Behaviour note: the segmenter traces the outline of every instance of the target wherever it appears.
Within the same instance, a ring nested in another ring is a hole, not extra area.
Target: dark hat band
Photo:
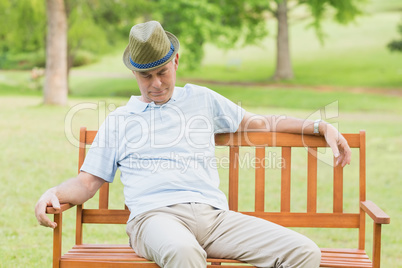
[[[170,58],[174,51],[174,47],[172,43],[171,42],[170,51],[164,57],[156,61],[150,63],[142,64],[137,63],[132,60],[131,57],[129,58],[131,65],[139,69],[146,69],[154,67],[160,65],[164,63]]]

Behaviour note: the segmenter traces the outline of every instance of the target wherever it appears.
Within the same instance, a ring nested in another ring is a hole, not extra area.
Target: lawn
[[[0,226],[0,234],[3,238],[0,243],[1,267],[49,267],[51,262],[52,235],[51,230],[38,226],[33,212],[34,205],[41,194],[47,189],[76,174],[77,155],[76,140],[79,127],[85,125],[95,130],[109,109],[122,104],[125,100],[118,98],[111,98],[100,101],[96,99],[83,99],[71,98],[69,107],[51,107],[40,105],[42,98],[35,96],[2,96],[0,100],[0,119],[2,147],[0,166],[1,170],[0,179],[3,185],[0,190],[1,199]],[[357,111],[353,109],[339,108],[338,116],[329,119],[338,126],[342,132],[357,132],[361,129],[367,129],[367,185],[368,189],[367,198],[379,204],[392,218],[392,224],[384,227],[383,232],[382,267],[396,267],[402,260],[400,254],[401,236],[398,228],[402,222],[399,191],[402,175],[399,166],[402,160],[401,148],[402,144],[402,113],[399,109],[402,105],[402,98],[397,98],[386,110]],[[272,113],[307,118],[314,113],[315,109],[296,109],[272,107],[246,107],[247,109],[259,113]],[[337,244],[348,244],[350,233],[342,232],[316,233],[309,231],[308,235],[312,236],[319,245]],[[123,225],[112,229],[108,228],[107,234],[102,234],[103,226],[91,230],[93,237],[91,241],[106,241],[112,239],[120,244],[127,241]],[[68,222],[63,230],[68,234],[63,244],[65,249],[73,244],[74,221],[74,213],[69,211],[64,219]],[[112,206],[121,208],[123,202],[121,195],[121,184],[118,179],[115,184],[118,190],[113,194],[116,198]],[[253,205],[246,195],[241,207],[247,208]],[[248,184],[250,178],[244,173],[244,183]],[[300,203],[297,196],[292,199],[292,204]],[[381,102],[372,98],[371,103]],[[267,206],[275,206],[268,201]],[[371,242],[371,235],[366,238]],[[367,229],[371,229],[370,221]]]
[[[402,160],[402,54],[391,53],[386,48],[386,43],[397,37],[396,27],[400,19],[400,1],[393,0],[385,2],[377,0],[369,8],[370,14],[359,18],[355,24],[345,27],[326,21],[323,28],[327,35],[324,46],[320,45],[311,29],[305,29],[306,22],[297,23],[291,27],[292,56],[296,79],[274,85],[267,80],[274,70],[274,32],[261,45],[224,51],[210,45],[206,46],[206,56],[200,69],[193,71],[179,69],[178,85],[182,85],[188,81],[197,81],[217,91],[248,110],[263,114],[270,113],[311,119],[321,110],[326,110],[326,119],[337,125],[341,132],[357,132],[361,129],[367,130],[367,199],[374,201],[391,216],[391,224],[383,227],[382,267],[399,267],[402,259],[400,254],[402,239],[399,229],[402,223],[400,190],[402,179],[400,164]],[[0,71],[0,136],[2,152],[0,156],[0,180],[4,186],[0,188],[0,237],[0,267],[49,267],[51,263],[52,231],[37,225],[33,210],[36,201],[45,190],[76,174],[78,129],[81,125],[96,130],[109,111],[125,103],[131,94],[140,94],[132,75],[121,62],[121,48],[116,48],[116,52],[101,58],[99,62],[91,65],[73,69],[70,79],[71,96],[67,107],[43,106],[40,88],[43,81],[32,82],[28,71]],[[318,234],[311,231],[306,232],[320,245],[350,245],[350,233],[326,230]],[[106,241],[112,239],[118,243],[127,243],[124,225],[102,232],[104,227],[100,226],[91,231],[93,242]],[[72,211],[66,214],[64,249],[72,247],[75,215]],[[112,207],[122,208],[121,183],[117,180],[114,186]],[[247,208],[253,205],[245,193],[241,206]],[[299,209],[303,208],[297,194],[291,202]],[[250,184],[250,176],[244,173],[244,185]],[[276,206],[273,199],[267,198],[267,206]],[[274,28],[273,22],[268,21],[268,27]],[[272,181],[272,192],[277,186]],[[368,232],[372,223],[368,220]],[[329,186],[324,179],[323,187]],[[366,240],[372,241],[370,233]],[[306,183],[301,176],[300,183]]]

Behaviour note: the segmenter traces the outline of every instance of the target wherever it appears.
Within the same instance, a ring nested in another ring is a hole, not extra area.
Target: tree
[[[67,18],[64,4],[64,0],[46,0],[46,12],[48,21],[46,45],[46,64],[44,92],[44,104],[66,105],[67,101],[68,88],[67,83]]]
[[[112,1],[90,0],[47,1],[41,0],[0,0],[0,22],[5,27],[0,27],[0,62],[10,54],[31,53],[42,50],[46,47],[46,73],[44,91],[44,103],[63,105],[67,102],[69,69],[73,66],[78,52],[83,50],[98,54],[109,52],[118,43],[127,38],[127,33],[138,17],[147,12],[148,0],[124,1]],[[65,75],[60,73],[64,69]]]
[[[170,0],[150,0],[155,5],[154,12],[147,17],[159,21],[164,27],[175,34],[183,45],[182,55],[182,63],[185,67],[194,68],[198,67],[204,55],[203,47],[205,43],[209,42],[223,48],[233,48],[236,44],[240,46],[255,43],[267,35],[265,16],[267,5],[266,1],[256,0],[199,0],[195,1],[181,0],[172,1]]]
[[[275,14],[277,21],[277,30],[276,47],[277,51],[276,56],[276,68],[273,77],[274,80],[289,79],[293,78],[293,71],[290,54],[289,43],[288,17],[287,0],[282,1],[277,3],[277,8]]]
[[[321,22],[325,15],[332,12],[335,20],[341,23],[347,23],[353,20],[360,11],[357,7],[357,3],[364,0],[217,0],[178,0],[174,1],[166,0],[138,0],[134,1],[126,0],[112,1],[90,0],[72,0],[64,1],[45,1],[49,4],[64,3],[65,16],[68,23],[67,67],[65,68],[66,76],[58,76],[58,82],[64,81],[68,89],[68,72],[71,67],[78,52],[84,50],[99,54],[104,53],[123,40],[127,40],[127,34],[133,24],[150,19],[160,20],[163,26],[176,34],[183,45],[182,62],[193,68],[199,65],[203,56],[203,46],[207,41],[223,48],[231,48],[237,45],[244,45],[256,43],[268,34],[266,23],[268,11],[278,20],[277,45],[277,67],[273,78],[278,80],[293,78],[293,73],[289,48],[288,19],[291,15],[292,10],[300,6],[305,7],[319,38],[322,40]],[[26,51],[34,51],[43,47],[45,21],[43,0],[0,0],[0,21],[7,21],[8,29],[0,28],[0,45],[3,54],[13,50]],[[46,86],[45,95],[50,94],[54,87]],[[53,34],[49,34],[47,40],[52,40]],[[65,97],[57,103],[65,103]],[[58,56],[64,59],[64,55],[48,54]],[[50,69],[46,75],[53,75]],[[60,92],[65,92],[65,85]],[[11,12],[17,8],[18,12]],[[60,96],[58,92],[53,96]],[[49,12],[49,18],[53,18]]]
[[[394,40],[390,42],[389,42],[387,46],[390,51],[402,52],[402,21],[398,26],[398,31],[400,35],[400,36],[399,40]]]
[[[322,42],[323,38],[323,35],[321,27],[321,23],[324,17],[331,15],[335,21],[342,24],[346,24],[354,20],[357,15],[361,14],[361,10],[359,8],[359,3],[365,0],[282,0],[276,0],[272,1],[266,0],[269,4],[267,9],[277,21],[277,56],[275,73],[272,77],[273,80],[293,79],[293,72],[289,47],[289,40],[288,19],[292,10],[304,6],[306,12],[306,17],[313,18],[310,26],[314,28],[318,37]]]

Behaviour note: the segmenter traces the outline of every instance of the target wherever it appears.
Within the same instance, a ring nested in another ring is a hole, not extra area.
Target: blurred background
[[[181,43],[177,86],[192,83],[209,87],[254,113],[277,114],[307,118],[326,110],[330,106],[333,112],[322,119],[337,125],[341,132],[357,133],[361,128],[367,130],[367,199],[372,200],[391,216],[391,224],[383,228],[382,267],[401,267],[401,235],[397,228],[402,224],[400,190],[402,179],[402,61],[402,2],[398,0],[341,0],[337,1],[273,0],[175,0],[116,0],[112,1],[90,0],[0,0],[0,181],[2,185],[0,189],[0,267],[49,267],[51,263],[52,236],[51,230],[38,226],[33,211],[36,201],[45,190],[76,174],[76,142],[79,126],[97,129],[109,112],[126,103],[131,95],[140,95],[139,89],[132,74],[122,63],[122,54],[127,44],[129,31],[134,24],[158,19],[166,30],[175,34]],[[317,239],[319,245],[328,241],[342,245],[349,242],[348,235],[334,235]],[[65,239],[66,249],[73,243],[74,213],[65,217],[72,220],[64,229],[70,236]],[[120,240],[126,242],[124,229],[119,229]],[[370,255],[371,247],[369,243],[367,249]],[[371,233],[366,240],[371,242]]]

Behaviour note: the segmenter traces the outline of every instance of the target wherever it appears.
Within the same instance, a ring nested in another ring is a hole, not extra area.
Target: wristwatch
[[[313,134],[319,135],[320,134],[319,129],[319,124],[322,120],[320,119],[318,119],[314,121],[314,127]]]

